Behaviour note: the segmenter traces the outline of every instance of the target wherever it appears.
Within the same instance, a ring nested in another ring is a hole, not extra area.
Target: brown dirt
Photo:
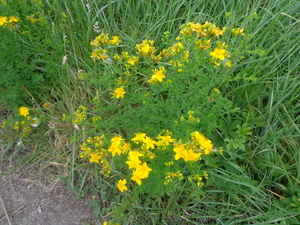
[[[0,174],[0,225],[20,225],[24,224],[29,225],[90,225],[101,224],[100,221],[96,222],[92,216],[92,209],[89,208],[88,203],[88,198],[76,201],[74,195],[67,190],[66,184],[58,179],[52,180],[50,183],[46,178],[42,178],[38,173],[31,170],[30,172],[23,167],[11,174],[7,174],[6,172],[11,170],[14,165],[9,163],[5,166],[1,165],[2,170]]]

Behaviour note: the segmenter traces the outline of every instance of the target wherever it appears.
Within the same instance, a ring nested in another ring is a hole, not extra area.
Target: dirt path
[[[4,175],[6,170],[2,168],[0,175],[0,225],[71,225],[91,225],[102,224],[99,222],[94,222],[92,216],[92,210],[89,208],[87,199],[75,201],[74,199],[74,195],[67,191],[67,185],[58,179],[50,182],[43,180],[39,177],[37,172],[32,172],[28,173],[26,169],[22,168],[10,175]]]

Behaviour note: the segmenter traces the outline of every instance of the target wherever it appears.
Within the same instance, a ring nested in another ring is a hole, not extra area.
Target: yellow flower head
[[[101,158],[101,156],[96,153],[90,153],[90,160],[88,161],[92,162],[99,163],[99,161]]]
[[[146,134],[144,133],[135,133],[135,137],[130,140],[136,143],[143,142],[145,140]]]
[[[239,28],[235,28],[230,31],[232,32],[234,36],[239,36],[237,35],[245,36],[244,29]]]
[[[0,26],[3,26],[6,22],[7,24],[7,17],[0,17]]]
[[[152,138],[148,137],[146,137],[143,142],[144,142],[146,149],[150,149],[148,148],[154,149],[155,147],[155,143],[156,143]]]
[[[124,190],[128,190],[128,189],[126,185],[127,181],[126,179],[122,179],[124,180],[119,180],[117,184],[117,188],[122,192],[126,191]]]
[[[197,131],[196,131],[191,134],[193,140],[197,141],[198,145],[199,145],[200,149],[204,150],[204,154],[210,154],[213,150],[213,145],[211,141],[212,140],[207,139],[204,135]]]
[[[160,67],[159,69],[155,69],[153,70],[154,74],[151,77],[150,83],[154,81],[157,81],[162,82],[163,79],[167,77],[164,75],[166,71],[164,66]]]
[[[124,98],[124,96],[126,92],[124,89],[124,86],[122,86],[118,88],[114,91],[115,92],[111,94],[116,98]]]
[[[13,16],[10,16],[8,22],[11,23],[15,23],[19,22],[20,19]]]
[[[149,176],[149,172],[153,170],[149,167],[148,166],[146,162],[145,161],[142,165],[138,165],[135,169],[135,171],[134,171],[131,179],[137,183],[139,185],[141,185],[141,179],[144,179],[148,177]]]
[[[19,109],[19,114],[25,117],[28,115],[29,115],[29,109],[23,106],[22,105]]]
[[[225,60],[225,58],[229,56],[226,50],[227,49],[218,48],[214,48],[216,49],[212,52],[210,52],[210,55],[214,58],[220,59],[221,60]]]
[[[143,40],[142,43],[136,45],[136,49],[138,50],[137,54],[141,55],[145,57],[145,56],[149,56],[153,55],[153,54],[156,50],[154,46],[154,41],[152,40]]]
[[[118,36],[113,36],[111,40],[110,39],[110,44],[113,45],[117,45],[121,43],[120,37]]]
[[[174,139],[172,139],[170,135],[165,135],[157,137],[161,140],[158,142],[162,145],[160,146],[168,146],[172,141],[173,143]]]
[[[94,60],[95,61],[101,59],[103,62],[107,57],[108,59],[108,55],[106,54],[106,50],[104,49],[97,49],[93,51],[91,55],[91,56]]]
[[[195,152],[191,149],[185,148],[187,147],[183,144],[175,144],[174,147],[173,151],[177,154],[173,157],[175,157],[175,160],[179,160],[181,158],[185,160],[186,161],[196,161],[200,159],[201,154],[200,152],[198,153]]]

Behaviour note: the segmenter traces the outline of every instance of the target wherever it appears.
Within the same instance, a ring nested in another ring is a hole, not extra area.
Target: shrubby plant
[[[165,32],[162,38],[162,43],[170,46],[160,49],[153,40],[145,40],[133,47],[124,45],[120,37],[101,32],[91,43],[93,50],[90,56],[103,67],[103,73],[95,77],[90,73],[81,73],[79,77],[89,90],[93,89],[94,97],[91,105],[81,106],[75,112],[73,116],[64,116],[65,120],[71,120],[80,132],[76,140],[83,143],[80,146],[80,157],[100,166],[100,172],[110,180],[115,181],[115,187],[126,196],[135,196],[137,200],[139,194],[147,195],[152,198],[159,198],[178,194],[184,190],[190,195],[198,191],[209,177],[208,168],[217,166],[222,154],[222,150],[226,145],[221,131],[226,125],[226,118],[231,116],[239,110],[222,92],[223,86],[235,78],[231,71],[231,67],[238,63],[241,54],[236,52],[234,43],[245,35],[243,29],[237,28],[230,29],[225,27],[221,28],[212,23],[207,22],[203,24],[191,22],[181,25],[179,34],[174,40],[169,32]],[[244,136],[245,142],[248,137]]]
[[[0,46],[1,50],[0,55],[0,65],[1,69],[0,84],[1,94],[0,101],[5,103],[6,107],[13,110],[23,105],[32,106],[34,101],[40,103],[43,98],[42,96],[58,84],[58,73],[59,69],[58,65],[61,61],[63,52],[62,49],[63,46],[56,43],[54,52],[54,41],[51,32],[51,22],[44,12],[47,8],[42,1],[12,1],[9,3],[3,0],[0,4],[0,31],[1,41]]]

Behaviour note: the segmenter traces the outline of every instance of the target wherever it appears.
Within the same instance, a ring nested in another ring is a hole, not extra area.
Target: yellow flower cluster
[[[6,17],[0,16],[0,26],[9,27],[14,28],[16,23],[18,23],[20,19],[16,17],[12,16]]]
[[[137,54],[142,56],[145,57],[154,57],[154,52],[155,54],[156,48],[154,46],[154,41],[152,40],[143,40],[142,43],[136,45],[137,52],[136,52]]]
[[[94,61],[98,60],[102,60],[102,61],[107,63],[111,60],[108,55],[107,52],[103,47],[110,46],[115,46],[120,44],[121,42],[119,36],[114,36],[110,37],[110,35],[106,33],[102,33],[94,39],[90,44],[95,48],[91,54],[91,56],[94,60]]]
[[[188,179],[191,182],[196,181],[197,186],[201,187],[202,186],[205,184],[202,182],[203,178],[207,179],[208,177],[208,173],[205,171],[203,171],[201,175],[197,174],[189,176]]]
[[[203,24],[191,22],[188,22],[188,23],[181,26],[181,30],[180,33],[184,35],[189,36],[196,35],[196,37],[208,37],[217,38],[225,32],[227,28],[225,27],[221,28],[212,23],[206,22]]]
[[[169,155],[173,154],[174,159],[178,160],[182,159],[186,162],[193,162],[201,160],[201,154],[210,154],[213,150],[213,143],[198,131],[191,133],[191,141],[183,144],[181,140],[177,141],[172,138],[172,134],[167,130],[160,134],[154,139],[150,137],[145,133],[136,133],[134,137],[130,140],[134,143],[132,145],[119,135],[113,136],[110,140],[110,145],[104,148],[104,136],[89,137],[80,147],[80,158],[87,157],[91,163],[97,163],[101,164],[103,168],[101,172],[106,176],[109,176],[110,172],[110,165],[109,160],[118,156],[125,155],[127,159],[125,163],[131,174],[131,180],[140,185],[142,184],[142,180],[148,178],[150,173],[153,169],[151,167],[151,162],[156,158],[161,156],[159,151],[168,151],[167,149],[172,149]],[[184,178],[181,172],[177,171],[178,172],[167,172],[164,183],[166,185],[170,183],[175,178],[183,179]],[[119,179],[116,185],[118,189],[122,192],[129,189],[126,185],[128,181],[125,179]],[[174,162],[170,160],[170,162],[165,163],[166,166],[172,166]]]
[[[38,21],[42,21],[42,18],[38,18],[38,20],[35,16],[35,14],[31,14],[28,16],[26,16],[26,19],[30,21],[32,23],[36,23]]]
[[[237,35],[245,36],[244,29],[239,28],[235,28],[230,31],[232,32],[234,36],[239,36]]]
[[[107,149],[103,147],[104,142],[103,141],[104,136],[97,136],[93,137],[88,137],[85,142],[80,147],[81,153],[80,151],[80,156],[81,158],[88,157],[90,162],[93,163],[101,163],[102,167],[102,169],[100,172],[106,176],[109,176],[110,172],[110,166],[108,161],[109,155]]]
[[[94,61],[98,60],[102,59],[100,60],[105,61],[106,58],[108,58],[107,51],[104,49],[98,49],[94,50],[91,54],[91,56],[94,60]]]
[[[106,33],[102,33],[94,39],[90,44],[94,47],[98,48],[102,47],[107,46],[119,45],[121,42],[120,38],[117,36],[112,36],[110,39],[110,35]]]
[[[112,97],[119,98],[124,98],[124,96],[126,93],[125,89],[124,91],[124,86],[122,86],[120,87],[116,89],[115,89],[114,93],[110,94],[114,96]]]
[[[215,66],[219,66],[222,64],[217,60],[221,60],[221,62],[224,62],[227,67],[231,67],[231,61],[227,59],[228,57],[229,59],[230,55],[226,48],[227,47],[225,43],[217,42],[217,48],[215,48],[213,52],[210,52],[210,56],[212,56],[212,60],[215,65]]]
[[[180,35],[176,38],[176,42],[170,46],[160,51],[157,51],[153,40],[144,40],[135,46],[136,51],[135,54],[130,54],[126,51],[116,54],[111,53],[111,48],[104,48],[108,46],[118,45],[122,42],[118,36],[110,36],[109,34],[103,33],[96,37],[91,43],[94,48],[90,56],[95,60],[99,60],[108,64],[112,64],[114,59],[124,67],[123,74],[126,75],[125,80],[121,77],[117,78],[124,83],[128,83],[129,78],[134,70],[130,70],[135,67],[143,67],[145,62],[154,64],[159,66],[152,70],[153,74],[145,74],[139,79],[135,79],[135,82],[147,83],[151,85],[160,83],[164,81],[168,83],[173,81],[170,79],[166,79],[166,70],[170,71],[168,67],[173,67],[179,72],[183,72],[187,68],[186,64],[191,59],[196,61],[199,57],[199,51],[203,58],[201,62],[206,62],[211,63],[216,67],[222,66],[231,67],[233,63],[227,58],[231,57],[230,53],[225,42],[216,41],[228,29],[225,27],[221,28],[212,23],[206,22],[204,24],[189,22],[180,27]],[[116,98],[123,98],[126,92],[125,89],[130,90],[130,87],[121,86],[123,87],[116,88],[112,94]],[[231,30],[233,35],[244,35],[243,30],[244,29],[236,28]],[[165,38],[170,38],[167,34]]]
[[[189,143],[184,144],[180,143],[175,144],[175,146],[173,150],[176,154],[175,156],[175,160],[179,160],[181,158],[185,161],[197,161],[201,159],[201,155],[204,154],[208,155],[209,154],[213,151],[213,145],[209,139],[205,138],[205,136],[197,131],[196,131],[191,134],[191,136],[193,141]]]
[[[185,36],[190,37],[194,37],[198,39],[194,42],[197,47],[202,50],[207,50],[211,48],[212,46],[212,39],[215,39],[220,37],[228,29],[225,27],[221,28],[216,26],[217,25],[207,22],[203,24],[191,22],[189,22],[181,27],[181,29],[180,33]],[[223,64],[227,66],[227,67],[231,67],[231,61],[226,59],[230,57],[229,53],[226,49],[226,44],[217,42],[217,47],[215,48],[209,53],[212,57],[212,61],[215,65],[216,66],[220,66],[221,64],[219,60],[226,63]],[[235,32],[241,31],[237,28]]]
[[[151,85],[152,84],[157,81],[160,82],[162,82],[163,79],[167,77],[165,76],[166,70],[164,66],[160,67],[157,69],[155,69],[151,72],[155,73],[150,77],[152,78],[148,81]]]
[[[180,180],[184,179],[183,174],[179,171],[175,172],[168,172],[166,177],[165,178],[164,185],[168,185],[170,183],[175,179],[173,178],[176,178]]]
[[[80,124],[85,120],[87,115],[87,111],[86,107],[85,107],[81,105],[80,107],[79,105],[79,109],[74,112],[74,115],[76,115],[76,117],[73,121],[73,124]]]
[[[139,59],[139,57],[137,56],[129,55],[129,53],[127,52],[122,52],[122,54],[121,55],[117,54],[114,55],[114,58],[118,60],[120,62],[124,62],[126,67],[129,68],[136,65],[138,63]]]
[[[22,116],[27,117],[25,116],[29,115],[29,109],[27,107],[21,106],[19,109],[19,114]]]
[[[30,110],[26,107],[22,106],[20,107],[19,108],[19,115],[20,115],[26,118],[25,119],[19,122],[20,121],[15,122],[14,126],[14,130],[19,131],[21,131],[21,136],[24,137],[25,137],[32,132],[32,127],[35,128],[39,126],[41,122],[37,117],[32,118],[32,116],[30,116]]]

